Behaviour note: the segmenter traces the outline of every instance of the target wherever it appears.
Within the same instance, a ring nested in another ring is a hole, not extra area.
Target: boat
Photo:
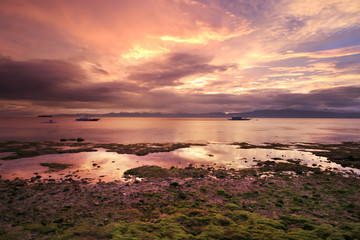
[[[249,118],[247,118],[236,116],[234,117],[233,117],[227,120],[252,120]]]
[[[37,117],[54,117],[51,115],[40,115]]]
[[[41,122],[44,123],[57,123],[52,120],[50,120],[47,122]]]
[[[100,119],[98,118],[91,118],[85,117],[81,117],[74,120],[79,121],[97,121]]]

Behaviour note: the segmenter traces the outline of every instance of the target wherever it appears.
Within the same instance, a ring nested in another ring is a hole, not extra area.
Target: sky
[[[139,0],[86,0],[82,1],[60,0],[5,0],[0,2],[0,116],[28,116],[40,114],[75,113],[98,114],[112,112],[151,112],[174,113],[242,112],[263,109],[291,109],[333,111],[360,111],[360,1],[348,0]]]

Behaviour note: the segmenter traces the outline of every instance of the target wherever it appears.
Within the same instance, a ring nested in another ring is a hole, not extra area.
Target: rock
[[[185,193],[181,191],[178,193],[178,198],[181,199],[186,199],[187,197]]]
[[[170,185],[170,187],[178,187],[181,185],[177,182],[172,182]]]

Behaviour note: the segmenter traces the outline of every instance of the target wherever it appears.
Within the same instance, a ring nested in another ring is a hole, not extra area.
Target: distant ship
[[[52,115],[40,115],[37,117],[52,117]]]
[[[98,118],[93,118],[83,117],[79,117],[81,118],[77,118],[76,121],[97,121],[100,119]]]
[[[227,120],[252,120],[249,118],[247,118],[236,116],[234,117],[233,117]]]

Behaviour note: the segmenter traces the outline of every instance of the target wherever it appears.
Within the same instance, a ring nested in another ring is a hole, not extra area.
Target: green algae
[[[130,169],[124,172],[125,177],[130,175],[135,176],[142,178],[163,178],[167,177],[188,178],[202,178],[209,174],[209,170],[200,168],[196,168],[191,166],[184,169],[182,168],[175,168],[173,167],[169,169],[158,167],[160,166],[143,166],[132,169]]]
[[[40,163],[41,166],[44,166],[49,168],[48,172],[55,172],[63,170],[68,168],[72,166],[72,164],[68,164],[54,163]]]
[[[360,142],[343,142],[339,144],[323,144],[307,143],[297,144],[296,146],[301,149],[301,148],[309,151],[318,156],[328,157],[328,159],[341,165],[344,167],[351,167],[360,169]]]
[[[211,212],[205,212],[198,214],[190,214],[195,210],[189,209],[182,209],[183,213],[179,212],[168,216],[161,217],[154,222],[134,221],[130,222],[112,223],[105,226],[101,226],[91,227],[87,225],[77,227],[72,229],[68,229],[49,239],[77,239],[92,238],[100,239],[177,239],[201,240],[210,239],[247,239],[251,240],[260,239],[291,239],[295,240],[302,239],[312,239],[316,240],[325,239],[356,239],[359,233],[359,223],[349,224],[342,228],[337,228],[328,224],[317,224],[311,230],[298,227],[296,228],[289,228],[284,222],[263,217],[257,214],[244,211],[223,211],[216,209]],[[237,216],[247,216],[240,218]]]
[[[332,161],[337,163],[344,167],[349,167],[356,168],[360,169],[360,142],[346,142],[329,144],[323,143],[307,143],[305,142],[288,144],[274,143],[266,143],[259,145],[250,144],[245,142],[235,142],[230,145],[236,145],[243,149],[263,148],[264,149],[277,149],[282,150],[293,149],[297,149],[310,152],[315,155],[325,157]]]
[[[113,143],[109,144],[97,144],[93,147],[98,148],[104,148],[108,150],[109,151],[116,152],[120,154],[134,154],[139,156],[143,156],[149,154],[149,153],[164,152],[168,152],[176,150],[176,149],[185,148],[192,146],[202,146],[205,144],[183,143],[147,143],[125,144],[116,144]]]
[[[94,185],[84,184],[78,181],[49,184],[42,182],[30,184],[23,180],[8,181],[0,180],[0,239],[295,239],[357,239],[360,234],[360,179],[354,176],[345,177],[339,174],[293,163],[268,162],[251,169],[236,170],[232,169],[197,168],[192,165],[186,168],[163,168],[156,166],[147,166],[128,170],[125,175],[142,177],[145,180],[126,183],[101,183]],[[4,148],[16,148],[18,143],[11,143]],[[80,147],[85,143],[72,143]],[[28,145],[27,149],[31,149],[35,145]],[[290,170],[295,175],[287,175]]]
[[[14,154],[6,157],[3,157],[2,160],[8,160],[39,156],[49,154],[80,153],[78,152],[90,152],[97,151],[98,148],[103,148],[111,152],[116,152],[120,154],[134,154],[140,156],[146,155],[150,153],[163,152],[169,152],[181,148],[186,148],[192,146],[204,145],[205,144],[183,143],[141,143],[131,144],[103,143],[105,144],[82,142],[84,141],[72,142],[63,141],[57,142],[46,141],[40,142],[30,142],[10,141],[5,142],[0,142],[0,152],[14,152]]]
[[[287,149],[293,145],[289,144],[273,143],[264,143],[260,145],[256,145],[245,142],[233,142],[235,143],[231,143],[231,145],[235,145],[238,146],[243,149],[263,148],[266,149],[276,149],[280,150]]]
[[[291,166],[273,168],[277,171],[272,177],[260,178],[261,175],[275,165],[266,165],[246,172],[230,170],[224,178],[205,177],[181,178],[199,170],[193,167],[185,169],[164,169],[154,166],[135,170],[135,174],[143,174],[144,180],[130,184],[102,183],[95,185],[87,185],[80,182],[46,184],[42,183],[29,184],[25,181],[1,181],[0,239],[10,239],[16,236],[21,240],[23,235],[38,239],[167,239],[356,239],[360,229],[360,202],[359,179],[326,172],[314,173],[313,168],[306,168],[302,174],[291,176],[280,174]],[[216,170],[206,170],[209,175],[216,176]],[[176,175],[180,172],[191,172],[184,175]]]
[[[6,157],[2,158],[2,160],[10,160],[15,159],[32,157],[44,155],[49,154],[55,154],[74,153],[94,151],[98,151],[89,144],[87,143],[78,144],[75,146],[72,145],[75,143],[63,143],[46,141],[42,142],[30,142],[10,141],[7,142],[0,142],[0,146],[1,150],[0,152],[14,152],[14,154]],[[75,149],[64,149],[64,147],[78,147]]]

